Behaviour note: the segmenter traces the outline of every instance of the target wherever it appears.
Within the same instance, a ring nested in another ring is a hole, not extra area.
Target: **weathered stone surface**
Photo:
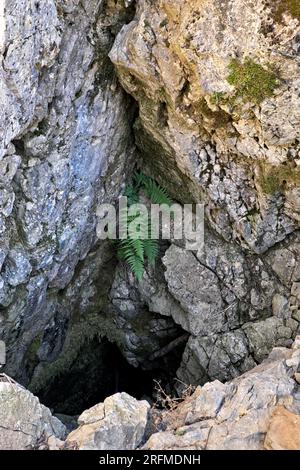
[[[151,450],[180,449],[261,450],[265,448],[299,448],[296,429],[300,415],[298,385],[294,379],[294,374],[298,370],[300,362],[299,348],[290,350],[282,348],[273,351],[268,360],[238,378],[224,384],[217,381],[210,383],[200,388],[173,411],[166,412],[163,421],[166,430],[152,435],[143,448]]]
[[[66,428],[58,419],[52,416],[50,410],[41,404],[37,398],[18,384],[13,382],[1,375],[0,380],[0,425],[1,429],[0,438],[0,450],[23,450],[36,449],[39,445],[41,441],[46,441],[51,437],[53,438],[64,439],[66,434]]]
[[[177,376],[184,382],[198,385],[210,380],[227,381],[250,369],[267,357],[272,347],[289,347],[299,330],[300,317],[299,168],[299,21],[288,13],[279,19],[272,5],[264,0],[221,2],[217,0],[166,0],[150,1],[49,0],[38,3],[32,0],[4,0],[0,7],[0,307],[0,336],[7,344],[7,371],[35,392],[46,396],[58,377],[75,369],[81,371],[98,359],[97,350],[105,358],[105,337],[117,344],[130,365],[153,370],[162,356],[169,371],[169,362],[161,352],[175,341],[187,342]],[[117,263],[113,247],[106,242],[96,243],[96,206],[102,202],[114,202],[122,192],[137,159],[140,167],[156,179],[181,203],[204,201],[207,225],[204,254],[197,256],[184,250],[182,244],[171,243],[156,269],[148,268],[140,284]],[[248,57],[267,70],[275,64],[278,86],[260,101],[235,95],[236,88],[227,81],[233,58],[244,64]],[[138,153],[134,145],[133,127],[137,106],[140,114],[134,125]],[[123,91],[121,85],[134,98],[137,104]]]
[[[0,78],[0,303],[1,313],[0,338],[7,343],[7,359],[6,372],[38,392],[42,382],[47,388],[49,374],[53,378],[63,370],[68,370],[83,344],[91,334],[98,336],[98,327],[88,328],[91,323],[100,323],[101,308],[106,303],[115,265],[113,252],[100,244],[96,245],[96,208],[98,203],[115,201],[120,194],[133,162],[134,149],[131,128],[134,106],[118,84],[113,68],[107,56],[117,32],[132,15],[132,10],[125,8],[124,2],[90,0],[81,2],[77,0],[36,2],[32,0],[1,1]],[[82,323],[86,323],[80,339],[74,340]],[[91,252],[94,263],[85,261]]]
[[[298,244],[292,239],[285,243],[290,249],[281,248],[281,265],[293,264],[293,273],[282,282],[277,275],[277,271],[269,268],[276,250],[267,254],[266,258],[246,254],[236,246],[223,240],[215,235],[207,228],[204,253],[199,257],[179,246],[172,244],[163,257],[163,267],[159,262],[155,270],[148,268],[140,284],[136,283],[133,277],[125,275],[123,270],[118,270],[111,293],[113,308],[111,314],[120,328],[117,336],[117,341],[128,360],[134,365],[145,364],[145,339],[150,350],[159,347],[158,337],[163,338],[159,332],[166,327],[161,317],[157,317],[154,313],[170,317],[190,335],[177,376],[185,383],[201,384],[208,380],[229,380],[248,370],[267,357],[273,347],[290,346],[299,328],[297,300],[292,294],[293,279],[297,278]],[[170,325],[169,336],[180,334]],[[151,333],[156,322],[155,329],[159,335],[156,339]],[[138,316],[142,322],[135,322]]]
[[[180,247],[173,245],[168,249],[163,259],[163,263],[166,268],[165,276],[169,291],[180,304],[181,310],[175,309],[171,311],[171,317],[192,335],[187,344],[178,375],[183,382],[197,384],[216,379],[229,380],[248,370],[267,357],[271,349],[276,346],[291,346],[292,339],[298,330],[298,323],[295,319],[295,310],[289,307],[293,297],[292,276],[288,282],[286,277],[284,285],[279,282],[276,274],[269,270],[269,258],[266,260],[245,254],[232,244],[224,242],[207,229],[204,253],[198,257]],[[295,267],[298,254],[288,250],[293,257],[293,263]]]
[[[169,290],[187,313],[184,318],[176,318],[177,321],[182,324],[183,328],[197,336],[203,336],[207,334],[221,331],[225,322],[225,305],[222,299],[220,290],[219,281],[216,275],[206,267],[201,265],[192,252],[188,252],[174,245],[173,244],[166,254],[163,261],[166,268],[166,272],[165,276],[167,281]]]
[[[300,439],[299,435],[300,421],[300,416],[290,412],[284,407],[279,405],[275,410],[270,422],[269,428],[265,440],[264,445],[267,450],[300,450]]]
[[[139,2],[134,21],[123,27],[116,40],[110,56],[116,67],[122,85],[138,101],[140,113],[136,128],[136,139],[142,155],[141,165],[161,182],[177,200],[182,202],[201,201],[206,203],[206,216],[211,226],[222,236],[219,240],[211,231],[206,235],[204,256],[197,260],[193,254],[173,245],[163,259],[168,290],[179,304],[172,310],[161,301],[168,296],[161,296],[154,310],[170,316],[191,334],[177,375],[185,382],[198,384],[210,379],[228,380],[247,370],[265,358],[274,346],[289,346],[299,330],[299,311],[297,292],[299,258],[298,209],[295,202],[299,181],[293,168],[297,163],[299,147],[295,139],[299,129],[298,97],[297,93],[299,65],[296,60],[295,43],[299,33],[299,22],[287,15],[280,24],[273,10],[262,0],[244,6],[241,2],[230,2],[225,5],[213,0],[207,2],[178,0],[172,3],[162,0],[155,3],[146,0]],[[227,80],[232,57],[242,61],[249,57],[264,67],[276,62],[280,78],[275,93],[258,104],[250,100],[234,102],[225,98],[235,92]],[[279,175],[286,167],[279,166],[277,176],[271,176],[272,189],[266,187],[264,174],[274,165],[286,164],[291,157],[292,161],[288,177]],[[244,31],[254,31],[250,38],[244,39]],[[283,82],[287,73],[290,81],[288,86]]]
[[[140,104],[140,118],[137,139],[146,154],[145,166],[160,177],[180,199],[190,192],[197,201],[201,192],[207,204],[207,216],[220,233],[242,239],[255,251],[263,252],[297,228],[299,218],[298,209],[292,203],[293,184],[286,187],[288,209],[281,198],[263,194],[260,175],[260,161],[272,165],[280,164],[288,160],[290,154],[295,161],[299,151],[296,137],[299,132],[299,97],[297,92],[299,71],[294,45],[299,33],[299,22],[288,15],[282,23],[277,21],[274,11],[264,0],[256,0],[252,3],[234,2],[221,3],[217,0],[201,1],[177,0],[173,2],[144,0],[139,2],[136,17],[129,25],[124,26],[115,43],[110,55],[117,68],[122,85]],[[265,67],[272,63],[278,66],[280,81],[278,88],[259,105],[250,99],[236,102],[226,98],[235,91],[228,81],[230,61],[234,58],[242,61],[248,57]],[[250,38],[244,32],[252,30]],[[178,193],[179,183],[182,190]]]
[[[147,425],[150,406],[146,401],[138,401],[125,393],[120,393],[106,399],[103,404],[97,405],[89,410],[85,411],[79,418],[80,427],[69,435],[66,442],[66,446],[74,444],[80,450],[134,450],[142,443]]]
[[[65,428],[60,421],[52,416],[49,410],[40,404],[37,398],[20,386],[3,377],[0,383],[0,414],[2,431],[0,435],[0,449],[23,449],[36,448],[46,450],[73,449],[86,450],[133,450],[137,449],[156,450],[257,450],[269,449],[276,450],[299,450],[299,436],[300,402],[299,387],[295,377],[300,367],[300,337],[298,337],[291,348],[275,348],[263,363],[238,378],[223,384],[218,381],[211,382],[197,388],[193,393],[171,409],[159,412],[156,408],[157,428],[150,425],[154,416],[154,412],[147,401],[139,401],[125,393],[118,393],[82,413],[78,420],[79,427],[70,433],[64,442]]]

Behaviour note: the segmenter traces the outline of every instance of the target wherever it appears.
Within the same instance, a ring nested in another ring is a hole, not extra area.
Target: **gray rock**
[[[183,318],[173,318],[186,330],[194,334],[203,336],[207,334],[221,331],[225,322],[225,306],[222,300],[218,279],[214,273],[199,263],[193,254],[173,245],[172,245],[164,257],[163,262],[167,269],[165,274],[169,290],[179,302],[186,313]]]
[[[234,380],[225,384],[215,381],[197,389],[195,393],[176,409],[166,414],[163,420],[166,430],[152,435],[143,448],[149,450],[174,450],[181,449],[200,450],[204,449],[215,450],[260,450],[264,449],[265,438],[273,419],[273,414],[284,407],[298,414],[298,385],[294,378],[295,372],[299,366],[300,357],[298,349],[288,350],[282,350],[280,355],[274,354],[266,361],[249,372]],[[281,435],[280,439],[286,443],[288,437],[292,440],[292,435],[288,436],[289,429],[286,429],[287,435]]]
[[[117,82],[116,75],[107,56],[113,42],[113,37],[132,14],[121,2],[105,4],[99,1],[53,0],[38,3],[24,0],[7,1],[4,4],[5,37],[1,41],[0,83],[2,92],[0,98],[0,267],[1,271],[0,300],[3,315],[0,327],[0,338],[9,345],[7,357],[6,372],[25,384],[40,382],[38,376],[47,373],[43,369],[51,368],[62,352],[66,337],[66,326],[73,315],[82,317],[86,314],[77,307],[82,302],[90,303],[86,311],[98,313],[108,294],[115,264],[112,253],[104,275],[101,267],[92,274],[92,265],[83,269],[85,280],[79,275],[80,266],[92,251],[96,260],[102,257],[103,246],[96,244],[96,206],[102,202],[114,202],[119,196],[135,159],[131,127],[134,107]],[[97,289],[99,293],[86,298],[86,293]],[[103,296],[97,286],[102,283],[106,290]],[[69,367],[62,357],[62,369],[68,371]],[[73,293],[72,299],[67,291],[68,285]],[[74,341],[75,345],[83,342]]]
[[[140,1],[134,20],[121,30],[109,55],[117,69],[122,85],[139,102],[140,116],[136,129],[137,143],[144,157],[143,166],[161,181],[175,197],[183,202],[202,201],[206,203],[206,216],[213,227],[228,240],[233,239],[260,255],[299,228],[299,206],[297,202],[298,181],[293,181],[293,163],[291,167],[291,177],[281,195],[278,185],[268,193],[263,182],[261,162],[268,168],[296,159],[300,148],[296,138],[299,132],[299,104],[298,87],[299,65],[293,45],[296,40],[298,28],[297,20],[287,20],[280,25],[273,10],[259,0],[245,5],[242,1],[228,2],[220,7],[220,2],[211,0],[200,6],[187,1],[176,0],[165,8],[149,0]],[[232,104],[235,87],[228,83],[229,67],[232,58],[244,59],[249,57],[266,68],[275,62],[280,68],[280,82],[277,89],[259,103],[247,96]],[[251,37],[245,38],[245,31],[252,31]]]
[[[71,445],[75,444],[79,450],[134,450],[142,443],[147,425],[150,406],[146,401],[138,401],[125,393],[120,393],[106,399],[103,404],[98,405],[84,412],[79,418],[80,427],[71,433],[67,439],[66,444]]]
[[[30,274],[32,270],[32,267],[24,249],[20,245],[10,250],[7,260],[5,264],[4,275],[9,285],[15,287],[23,283],[29,279]]]
[[[299,78],[297,20],[285,16],[280,26],[270,10],[261,0],[228,2],[220,7],[220,1],[210,0],[199,6],[187,1],[175,0],[162,7],[159,2],[51,0],[37,4],[24,0],[4,1],[5,35],[1,38],[0,85],[0,301],[1,309],[0,338],[8,344],[6,371],[38,393],[43,393],[72,368],[84,350],[90,362],[98,360],[96,353],[90,357],[89,345],[94,340],[103,352],[103,336],[115,343],[131,365],[147,369],[156,368],[155,353],[178,338],[187,343],[177,375],[184,382],[199,385],[210,379],[231,380],[266,358],[272,347],[289,346],[299,330],[300,316],[299,283],[300,279],[299,220]],[[106,242],[97,242],[96,208],[99,203],[115,202],[124,189],[137,159],[140,167],[157,179],[173,198],[182,203],[198,201],[205,203],[206,229],[205,252],[198,256],[184,250],[182,244],[172,243],[155,269],[148,268],[140,284],[117,263],[113,249]],[[266,68],[275,63],[281,80],[275,92],[258,104],[251,100],[229,101],[235,90],[227,81],[231,58],[249,56]],[[133,96],[139,108],[139,116],[133,127],[136,105],[122,88]]]
[[[46,441],[51,435],[60,439],[65,438],[66,432],[65,426],[56,418],[52,416],[50,410],[44,406],[40,404],[38,398],[33,395],[22,387],[8,378],[0,376],[0,421],[1,425],[0,442],[0,450],[26,450],[35,449],[40,445],[42,441]]]

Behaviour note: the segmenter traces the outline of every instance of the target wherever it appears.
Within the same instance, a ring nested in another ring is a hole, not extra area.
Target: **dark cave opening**
[[[116,345],[105,339],[100,342],[97,338],[85,345],[80,356],[66,372],[57,378],[47,387],[38,394],[40,401],[51,409],[53,413],[74,416],[79,415],[85,410],[103,401],[109,396],[119,392],[125,392],[138,399],[145,399],[152,403],[155,399],[158,382],[165,391],[171,394],[175,391],[176,372],[180,364],[185,345],[188,338],[183,335],[183,341],[178,342],[171,350],[153,362],[153,368],[146,364],[146,370],[141,367],[133,367],[125,359]]]

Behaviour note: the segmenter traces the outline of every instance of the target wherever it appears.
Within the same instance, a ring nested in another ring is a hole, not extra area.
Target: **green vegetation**
[[[294,168],[287,165],[283,165],[273,166],[267,165],[269,166],[262,167],[261,169],[259,182],[262,189],[266,194],[273,194],[279,191],[283,191],[286,185],[293,186],[300,186],[300,168],[298,167]]]
[[[140,172],[134,174],[132,185],[127,187],[124,194],[127,198],[127,207],[123,214],[121,212],[121,221],[124,216],[125,227],[127,225],[127,238],[117,241],[118,257],[126,262],[138,280],[142,278],[145,268],[145,260],[147,259],[150,264],[154,266],[159,250],[158,241],[151,239],[151,222],[148,216],[143,216],[142,214],[128,215],[128,211],[133,204],[139,203],[140,199],[140,194],[142,191],[153,204],[165,204],[171,206],[172,202],[165,189],[161,187],[151,178]],[[130,233],[130,226],[138,218],[138,225],[137,229],[140,237],[133,237]]]
[[[210,98],[211,98],[211,100],[212,104],[217,105],[217,106],[227,102],[227,96],[224,92],[220,92],[217,91],[213,92]]]
[[[243,63],[236,59],[232,59],[229,65],[230,74],[227,78],[228,83],[234,86],[236,90],[235,93],[234,98],[241,98],[247,102],[252,102],[258,104],[268,97],[272,96],[276,87],[277,87],[279,83],[276,74],[270,67],[266,68],[257,63],[251,58],[247,58]]]
[[[300,22],[300,1],[298,0],[280,0],[278,5],[276,7],[275,5],[275,10],[274,17],[276,21],[281,22],[283,14],[287,12],[288,13],[295,18],[297,18]]]

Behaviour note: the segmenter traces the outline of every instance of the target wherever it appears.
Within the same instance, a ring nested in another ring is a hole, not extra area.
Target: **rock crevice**
[[[300,160],[299,69],[299,18],[293,9],[276,10],[266,0],[221,2],[217,0],[132,1],[92,0],[48,0],[39,4],[32,0],[5,0],[0,15],[4,30],[0,38],[0,337],[7,344],[6,372],[41,397],[54,390],[61,378],[79,377],[84,369],[106,375],[111,342],[130,365],[144,372],[166,371],[171,386],[176,378],[187,384],[201,385],[210,380],[229,381],[265,360],[273,347],[290,347],[299,331],[300,314],[299,171]],[[198,256],[184,249],[183,243],[171,241],[161,247],[161,259],[154,268],[148,267],[139,284],[117,258],[112,244],[96,239],[97,205],[115,202],[122,193],[136,165],[155,179],[180,203],[205,203],[206,232],[204,253]]]

